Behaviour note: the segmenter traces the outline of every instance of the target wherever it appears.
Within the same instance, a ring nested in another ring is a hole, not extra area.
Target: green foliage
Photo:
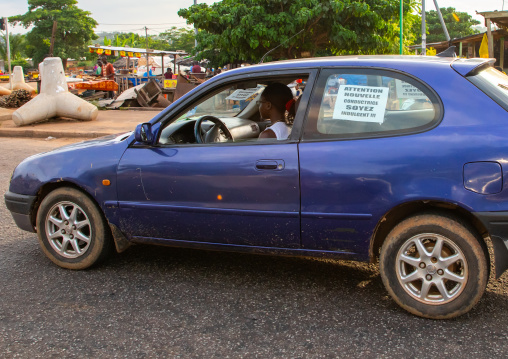
[[[148,44],[145,36],[130,32],[131,33],[99,33],[99,42],[106,46],[121,47],[128,46],[132,48],[147,48],[158,50],[164,50],[168,51],[173,50],[184,50],[190,53],[194,47],[194,29],[173,27],[156,36],[148,35]]]
[[[114,46],[119,47],[125,47],[129,39],[123,39],[117,34],[115,37],[115,39]]]
[[[195,44],[195,35],[193,29],[185,28],[178,28],[174,26],[173,27],[160,34],[159,37],[167,41],[171,50],[183,50],[189,53],[193,51]]]
[[[97,61],[88,60],[86,61],[79,61],[76,66],[79,67],[93,67],[96,62]]]
[[[131,41],[130,36],[130,34],[135,35],[131,33],[128,35],[121,33],[115,33],[113,39],[109,39],[107,35],[105,35],[102,42],[104,46],[123,47],[124,47]],[[135,46],[130,46],[133,47]]]
[[[128,46],[134,48],[147,48],[147,37],[134,33],[119,33],[115,35],[114,40],[109,39],[105,35],[104,41],[104,45],[106,46],[123,47]],[[157,36],[148,35],[148,48],[152,49],[161,50],[169,50],[169,46],[167,41]]]
[[[76,6],[77,0],[28,0],[28,11],[24,14],[10,17],[9,21],[15,24],[19,23],[26,28],[33,26],[33,28],[26,36],[26,40],[28,44],[27,55],[31,56],[35,63],[39,62],[43,59],[44,55],[49,53],[53,21],[57,21],[57,27],[54,50],[53,56],[61,57],[65,65],[67,58],[78,58],[87,55],[87,44],[98,37],[93,33],[97,23],[94,19],[90,17],[91,13],[80,9]]]
[[[158,50],[170,50],[170,47],[167,41],[157,36],[148,36],[148,44],[146,41],[145,37],[141,37],[139,41],[140,45],[140,47]]]
[[[23,59],[26,55],[26,46],[25,35],[19,34],[9,34],[9,41],[11,57],[11,60],[16,60]],[[7,55],[6,34],[0,37],[0,58],[7,61]]]
[[[177,13],[186,19],[188,24],[195,24],[200,30],[197,36],[198,45],[196,49],[199,59],[208,58],[214,66],[243,61],[258,62],[266,52],[282,43],[283,45],[269,55],[268,60],[302,57],[305,52],[312,56],[352,54],[377,54],[398,53],[399,35],[399,0],[224,0],[211,5],[199,4],[181,10]],[[416,0],[404,0],[404,18],[409,30],[418,17],[412,14],[416,8]],[[303,29],[303,33],[291,39],[289,38]],[[411,39],[405,37],[405,43],[409,44]]]
[[[126,45],[132,47],[139,47],[139,40],[140,36],[137,34],[133,33],[130,33],[123,35],[122,33],[121,38],[125,40],[126,40]]]
[[[477,30],[472,27],[481,23],[480,22],[472,18],[472,16],[465,12],[457,12],[452,6],[447,8],[440,8],[442,15],[451,39],[459,38],[478,33],[480,32]],[[437,11],[434,10],[426,12],[427,43],[446,41],[446,37],[443,31],[438,15]],[[417,43],[421,43],[421,24],[416,24],[415,31],[417,35]],[[454,19],[453,14],[454,12],[459,18],[459,23]]]
[[[11,61],[11,65],[12,69],[16,66],[21,66],[23,69],[24,74],[27,74],[28,70],[33,67],[23,58],[19,58]]]

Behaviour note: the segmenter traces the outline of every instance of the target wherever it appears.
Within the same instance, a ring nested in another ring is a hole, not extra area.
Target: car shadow
[[[193,297],[208,296],[219,301],[238,297],[238,303],[244,300],[252,301],[253,308],[262,308],[264,300],[279,301],[281,305],[293,305],[302,307],[319,306],[322,310],[340,314],[370,316],[381,318],[387,315],[401,321],[416,321],[420,323],[437,323],[430,328],[442,328],[444,321],[431,321],[414,316],[403,310],[393,301],[384,287],[376,264],[339,260],[289,257],[176,248],[147,245],[134,245],[120,255],[116,253],[103,263],[84,271],[67,271],[51,263],[34,243],[33,250],[13,255],[12,260],[34,273],[49,271],[52,276],[58,276],[63,283],[78,279],[93,283],[104,280],[112,293],[153,293],[172,301],[178,291],[191,292]],[[507,291],[508,273],[499,280],[491,281],[480,303],[467,314],[447,322],[473,323],[477,320],[486,321],[503,319],[508,308]]]

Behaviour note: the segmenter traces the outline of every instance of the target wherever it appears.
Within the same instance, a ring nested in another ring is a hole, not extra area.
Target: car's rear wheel
[[[103,260],[111,251],[113,245],[109,230],[100,211],[92,200],[84,193],[72,188],[60,188],[47,195],[41,203],[37,216],[37,227],[39,242],[46,256],[59,266],[70,269],[85,269]]]
[[[463,223],[456,219],[445,215],[421,214],[404,220],[390,232],[381,250],[380,269],[383,282],[386,288],[395,301],[403,308],[414,314],[424,317],[436,319],[452,318],[468,312],[480,299],[485,289],[488,279],[487,261],[478,236]]]

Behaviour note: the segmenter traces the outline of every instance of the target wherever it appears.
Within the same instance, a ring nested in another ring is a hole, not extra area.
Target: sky
[[[155,35],[173,26],[182,27],[186,26],[185,20],[177,15],[178,9],[192,6],[195,0],[150,0],[145,2],[138,0],[78,0],[78,7],[91,12],[93,18],[99,23],[96,32],[106,31],[141,32],[145,25],[149,29],[148,34]],[[467,12],[483,23],[483,17],[475,14],[475,11],[490,11],[508,9],[508,0],[504,6],[504,0],[437,0],[439,7],[455,7],[457,11]],[[28,9],[28,4],[26,0],[1,0],[0,16],[5,17],[26,13]],[[426,0],[426,11],[435,10],[434,0]],[[12,33],[23,33],[27,31],[20,26],[10,29]],[[197,0],[198,3],[212,4],[218,0]]]
[[[172,27],[172,26],[183,27],[187,26],[185,19],[179,17],[177,13],[179,9],[188,7],[194,4],[194,0],[151,0],[147,1],[133,0],[78,0],[77,6],[82,9],[91,12],[91,16],[100,24],[96,29],[96,33],[104,31],[139,32],[145,26],[149,29],[148,33],[154,35]],[[0,0],[1,5],[0,10],[0,17],[6,17],[25,13],[29,10],[27,0]],[[11,29],[11,33],[23,33],[27,31],[22,27],[19,26]],[[198,3],[203,3],[212,4],[218,0],[197,0]]]

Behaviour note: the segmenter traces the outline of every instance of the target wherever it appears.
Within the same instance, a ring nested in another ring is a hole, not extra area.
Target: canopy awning
[[[477,12],[477,14],[482,15],[486,20],[488,19],[493,23],[497,25],[502,28],[508,28],[508,11],[490,11],[488,12]]]
[[[502,28],[506,29],[508,25],[508,11],[492,11],[488,12],[477,12],[477,14],[482,15],[485,19],[485,26],[487,27],[488,47],[488,53],[490,58],[494,58],[494,51],[493,40],[492,36],[491,23],[495,24]]]
[[[189,54],[183,51],[174,51],[156,50],[143,48],[121,47],[110,46],[96,45],[89,45],[88,47],[96,52],[97,49],[116,51],[121,51],[137,53],[142,54],[157,55],[161,56],[164,55],[181,56],[185,56]]]

